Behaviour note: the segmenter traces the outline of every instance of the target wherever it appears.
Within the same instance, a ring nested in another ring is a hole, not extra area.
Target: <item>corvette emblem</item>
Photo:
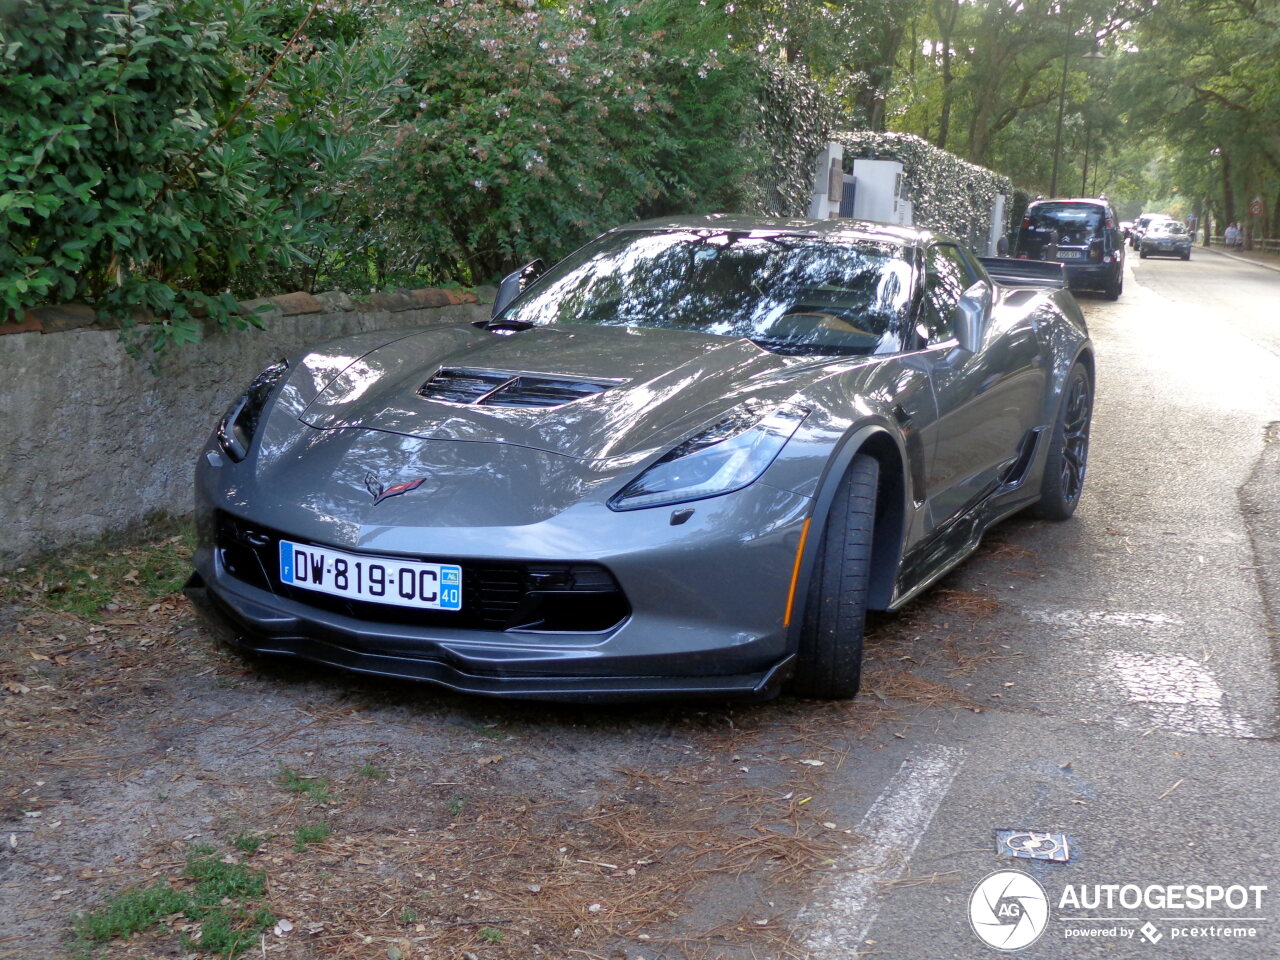
[[[389,498],[404,494],[417,488],[425,482],[427,478],[423,477],[386,487],[374,473],[368,472],[364,479],[364,484],[373,498],[375,506]]]

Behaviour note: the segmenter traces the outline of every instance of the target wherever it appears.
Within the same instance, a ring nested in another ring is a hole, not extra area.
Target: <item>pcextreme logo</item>
[[[1048,897],[1043,887],[1031,876],[1017,870],[1002,870],[990,874],[976,885],[969,900],[969,917],[973,930],[984,943],[999,950],[1012,951],[1020,950],[1036,942],[1047,928],[1049,913]]]

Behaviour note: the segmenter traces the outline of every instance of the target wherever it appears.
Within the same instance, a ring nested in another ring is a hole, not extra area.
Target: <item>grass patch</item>
[[[190,903],[187,896],[164,883],[146,887],[129,889],[116,894],[100,909],[81,914],[73,919],[73,929],[80,940],[98,944],[117,938],[127,938],[154,925],[163,917],[184,911]]]
[[[195,882],[192,900],[196,907],[218,906],[224,899],[257,900],[264,896],[266,875],[264,871],[252,871],[239,863],[226,863],[206,848],[195,852],[189,857],[185,874],[187,878]]]
[[[482,941],[490,943],[500,943],[504,940],[504,935],[502,931],[493,927],[486,926],[480,928],[477,934],[478,938]]]
[[[355,772],[359,775],[368,779],[380,782],[384,782],[388,779],[389,775],[386,771],[366,761],[364,764],[356,768]]]
[[[94,546],[26,568],[12,576],[2,592],[4,599],[33,602],[50,610],[72,615],[96,623],[116,613],[114,609],[129,603],[148,602],[178,593],[190,573],[195,543],[194,527],[184,523],[180,533],[132,547]]]
[[[331,835],[331,829],[326,823],[322,822],[317,824],[301,825],[296,829],[295,834],[294,851],[302,852],[308,845],[323,842]]]
[[[247,831],[243,831],[232,840],[232,845],[237,849],[250,854],[256,852],[268,837],[262,834],[255,834]]]
[[[418,922],[420,918],[418,913],[406,905],[400,913],[399,920],[401,924],[410,924]]]
[[[289,767],[283,765],[276,782],[284,791],[302,794],[319,803],[328,803],[334,798],[328,791],[328,779],[323,777],[305,777]]]
[[[258,941],[260,933],[275,923],[275,917],[257,902],[265,896],[266,872],[251,870],[238,863],[227,863],[209,845],[194,845],[189,852],[181,890],[166,882],[118,892],[101,908],[72,917],[78,956],[92,956],[91,946],[126,938],[160,925],[164,918],[179,914],[200,924],[199,937],[181,936],[184,949],[227,960],[233,960]]]
[[[261,933],[272,926],[277,921],[274,915],[263,907],[252,911],[244,907],[231,907],[207,912],[201,921],[199,941],[184,935],[183,946],[189,950],[196,950],[228,960],[232,960],[257,943]]]

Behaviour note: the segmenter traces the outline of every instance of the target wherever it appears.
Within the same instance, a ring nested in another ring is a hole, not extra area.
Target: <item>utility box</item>
[[[1006,197],[1002,194],[997,194],[992,207],[987,256],[999,256],[999,242],[1006,230]]]
[[[856,181],[856,194],[853,212],[855,218],[894,224],[913,225],[913,211],[901,162],[893,160],[876,160],[859,158],[853,161],[852,174]]]
[[[843,180],[843,158],[844,148],[840,143],[828,142],[816,159],[809,215],[810,219],[824,219],[840,215],[841,201],[844,193]]]

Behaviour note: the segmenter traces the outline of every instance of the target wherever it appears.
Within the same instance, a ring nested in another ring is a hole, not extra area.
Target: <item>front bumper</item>
[[[1140,252],[1148,256],[1171,256],[1183,257],[1190,253],[1191,244],[1167,244],[1149,243],[1144,241],[1140,246]]]
[[[513,698],[586,701],[657,699],[675,697],[770,699],[790,676],[794,657],[792,632],[784,617],[800,531],[813,506],[811,499],[758,482],[741,491],[693,504],[693,518],[675,525],[666,507],[620,513],[585,505],[528,527],[475,529],[445,528],[411,530],[369,526],[340,548],[370,555],[405,555],[408,542],[433,545],[432,555],[463,564],[505,556],[513,563],[572,562],[602,566],[615,578],[627,601],[625,617],[605,629],[555,630],[524,626],[501,627],[480,620],[445,622],[439,617],[383,619],[344,605],[315,603],[266,579],[237,575],[233,553],[220,544],[215,497],[198,497],[197,519],[202,539],[186,593],[232,644],[258,653],[296,657],[359,673],[424,681],[461,692]]]
[[[599,674],[563,675],[511,671],[495,661],[482,668],[474,657],[451,656],[445,643],[440,646],[439,659],[394,652],[366,624],[333,615],[322,619],[300,616],[228,591],[211,591],[198,571],[189,578],[183,591],[226,643],[255,654],[293,657],[361,674],[398,679],[422,681],[463,693],[529,700],[597,702],[703,697],[766,700],[775,697],[791,674],[794,655],[788,654],[763,670],[737,674],[659,676]]]

